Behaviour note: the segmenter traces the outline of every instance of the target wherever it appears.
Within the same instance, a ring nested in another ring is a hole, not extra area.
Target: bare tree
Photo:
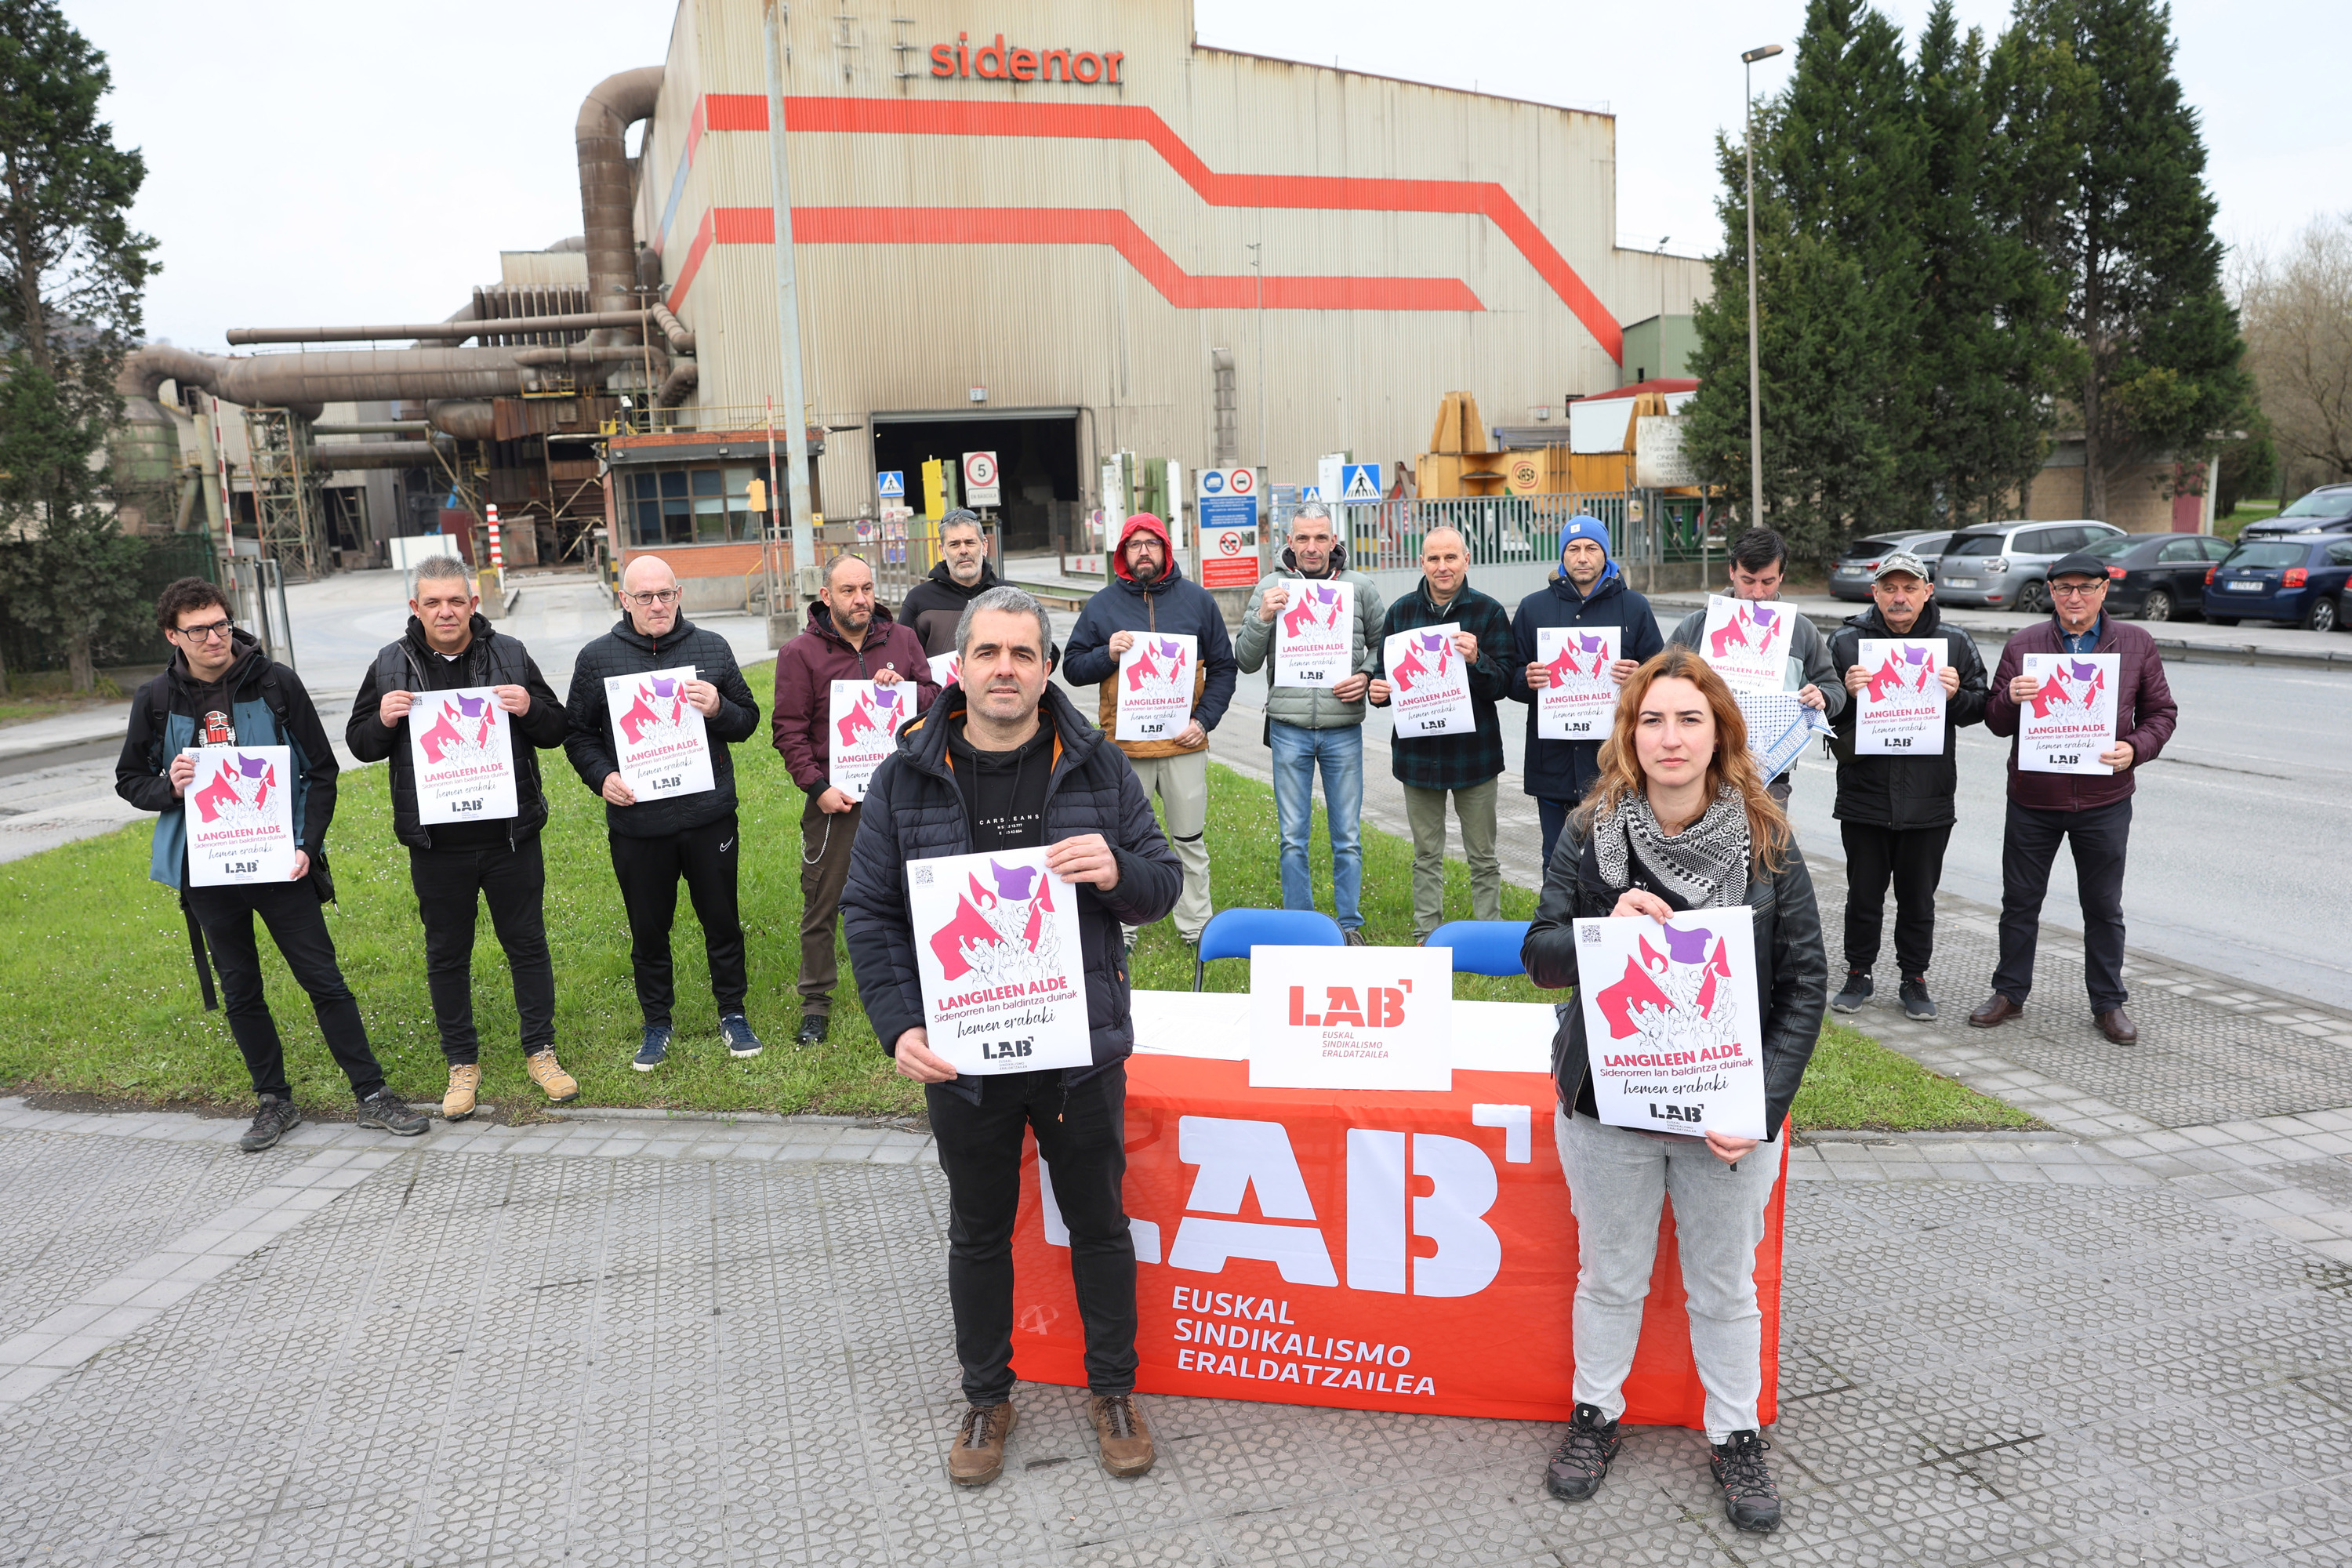
[[[2250,254],[2239,266],[2238,292],[2249,350],[2248,362],[2257,382],[2261,403],[2286,469],[2320,470],[2323,480],[2352,476],[2352,213],[2315,219],[2278,254]]]

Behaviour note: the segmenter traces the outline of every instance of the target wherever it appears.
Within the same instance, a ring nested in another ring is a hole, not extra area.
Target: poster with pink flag
[[[1734,692],[1773,693],[1789,689],[1788,669],[1795,610],[1785,605],[1709,595],[1699,652]]]
[[[2021,673],[2042,682],[2035,696],[2021,705],[2018,732],[2017,767],[2021,771],[2105,775],[2113,771],[2099,756],[2115,746],[2117,718],[2116,689],[2119,675],[2119,654],[2024,654]]]
[[[982,1075],[1088,1066],[1093,1062],[1075,887],[1048,872],[1043,847],[919,859],[906,864],[906,883],[929,1049],[965,1073]]]
[[[905,681],[885,686],[869,681],[835,679],[830,684],[827,736],[827,779],[854,801],[863,802],[874,773],[896,748],[898,729],[912,717],[917,688]]]
[[[1401,739],[1476,732],[1476,720],[1469,691],[1466,668],[1450,626],[1402,631],[1387,637],[1384,645],[1384,678],[1390,686],[1394,735]]]
[[[961,683],[961,656],[958,651],[951,649],[947,652],[929,657],[928,661],[934,684],[942,689]]]
[[[1538,738],[1550,740],[1595,741],[1607,739],[1614,717],[1620,689],[1611,671],[1620,654],[1622,632],[1621,626],[1537,628],[1537,664],[1546,674],[1545,683],[1537,689]]]
[[[712,790],[715,783],[703,715],[686,697],[687,683],[698,678],[693,666],[605,679],[607,706],[614,731],[614,753],[623,780],[642,801]]]
[[[1739,908],[1684,912],[1663,923],[1645,916],[1575,920],[1580,995],[1596,1110],[1602,1122],[1654,1132],[1757,1138],[1766,1137],[1761,1016],[1749,910]]]
[[[293,832],[290,749],[284,746],[216,746],[194,749],[195,773],[183,796],[191,886],[208,887],[287,881],[291,879],[298,845]]]
[[[1945,638],[1858,639],[1857,658],[1867,681],[1856,700],[1853,750],[1856,755],[1941,756],[1945,752],[1947,696],[1941,679],[1947,650]]]
[[[1273,684],[1278,686],[1329,689],[1354,674],[1354,584],[1345,582],[1317,582],[1300,579],[1288,584],[1291,596],[1277,618]]]
[[[485,687],[417,692],[408,716],[408,736],[419,819],[424,824],[512,819],[519,812],[510,718],[499,705],[493,689]]]
[[[1191,634],[1139,633],[1119,661],[1115,740],[1124,742],[1167,742],[1175,740],[1191,723],[1197,668],[1197,638]]]

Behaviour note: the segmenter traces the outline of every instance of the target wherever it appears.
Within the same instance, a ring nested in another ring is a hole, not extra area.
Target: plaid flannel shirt
[[[1444,626],[1475,637],[1480,657],[1468,668],[1468,684],[1477,727],[1475,735],[1447,735],[1421,739],[1391,737],[1392,773],[1402,784],[1411,787],[1453,790],[1475,785],[1501,773],[1506,760],[1496,704],[1507,696],[1519,667],[1507,610],[1497,601],[1465,584],[1442,612],[1431,602],[1425,579],[1388,606],[1371,670],[1374,679],[1385,680],[1386,637],[1403,631]]]

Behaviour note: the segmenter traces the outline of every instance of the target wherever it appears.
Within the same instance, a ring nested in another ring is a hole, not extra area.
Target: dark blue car
[[[2291,623],[2311,630],[2332,630],[2343,626],[2347,583],[2352,581],[2352,538],[2338,534],[2314,538],[2267,539],[2242,543],[2209,573],[2203,594],[2204,616],[2213,624],[2230,627],[2247,618]]]

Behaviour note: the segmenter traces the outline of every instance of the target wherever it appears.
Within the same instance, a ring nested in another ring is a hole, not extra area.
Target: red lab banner
[[[1250,1089],[1245,1062],[1140,1054],[1128,1060],[1126,1203],[1138,1247],[1139,1388],[1147,1393],[1458,1415],[1565,1422],[1573,1411],[1571,1321],[1578,1238],[1553,1136],[1553,1084],[1546,1074],[1456,1069],[1450,1092]],[[1015,1373],[1033,1382],[1084,1386],[1083,1342],[1058,1208],[1040,1197],[1034,1139],[1024,1150],[1022,1208],[1015,1234]],[[1624,1388],[1629,1423],[1703,1427],[1704,1392],[1693,1363],[1669,1205],[1634,1365]],[[1762,1422],[1774,1421],[1786,1152],[1754,1274],[1763,1319]]]

